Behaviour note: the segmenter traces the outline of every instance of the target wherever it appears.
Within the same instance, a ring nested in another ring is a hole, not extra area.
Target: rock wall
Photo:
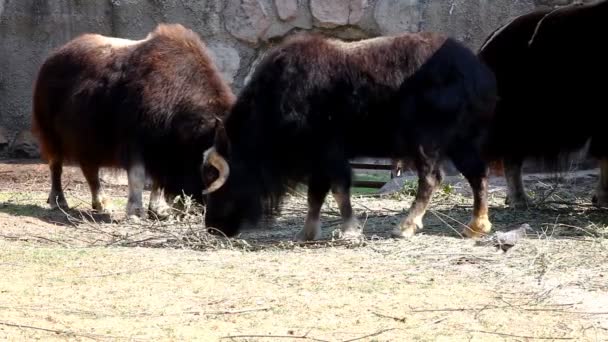
[[[346,39],[356,39],[407,31],[433,30],[449,34],[476,50],[487,35],[498,26],[514,16],[530,11],[538,7],[569,4],[573,0],[94,0],[0,0],[0,154],[29,155],[36,154],[29,131],[33,82],[41,62],[51,50],[85,31],[140,40],[160,22],[182,23],[198,32],[209,46],[225,78],[238,93],[257,60],[267,48],[292,32],[302,30],[320,31]]]

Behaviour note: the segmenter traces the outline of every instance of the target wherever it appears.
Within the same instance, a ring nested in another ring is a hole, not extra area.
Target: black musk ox
[[[552,167],[559,167],[572,152],[580,151],[587,145],[591,155],[600,160],[601,178],[593,201],[599,205],[608,206],[608,136],[605,131],[608,114],[605,83],[608,78],[608,52],[601,42],[605,41],[608,24],[608,0],[589,5],[573,5],[552,10],[540,10],[520,16],[490,34],[478,52],[480,59],[495,73],[498,91],[495,119],[488,142],[488,156],[503,161],[505,177],[508,185],[508,204],[515,207],[526,207],[530,201],[525,194],[521,174],[523,160],[529,159],[541,161]]]
[[[225,120],[219,120],[214,146],[205,152],[203,171],[207,193],[206,224],[230,236],[235,235],[243,224],[256,224],[263,212],[265,200],[277,204],[292,184],[306,183],[308,187],[308,212],[303,229],[297,235],[297,240],[312,240],[320,237],[320,209],[330,188],[338,205],[343,221],[342,230],[345,236],[361,234],[361,227],[354,215],[350,201],[351,172],[349,160],[358,157],[376,157],[413,160],[419,176],[417,196],[407,215],[392,234],[396,237],[410,236],[422,226],[422,219],[433,192],[442,179],[440,163],[445,157],[451,159],[471,184],[475,199],[473,215],[465,234],[472,237],[491,230],[487,207],[487,168],[479,151],[486,125],[491,120],[495,101],[495,81],[492,73],[480,63],[474,53],[453,39],[432,33],[420,33],[377,38],[353,42],[345,42],[316,35],[295,35],[268,53],[240,94]]]
[[[127,214],[132,217],[145,215],[142,202],[142,194],[146,173],[154,182],[148,209],[160,215],[166,208],[163,193],[169,198],[182,194],[190,195],[202,202],[203,183],[200,169],[203,151],[213,145],[215,118],[225,115],[236,99],[229,86],[223,81],[204,44],[196,33],[179,25],[161,24],[143,40],[136,41],[91,34],[81,35],[54,51],[44,62],[38,74],[33,97],[33,130],[40,142],[42,155],[49,163],[52,183],[49,199],[50,206],[67,206],[61,183],[62,166],[69,163],[79,165],[90,187],[93,209],[102,210],[107,206],[98,174],[101,166],[127,170],[129,187]]]

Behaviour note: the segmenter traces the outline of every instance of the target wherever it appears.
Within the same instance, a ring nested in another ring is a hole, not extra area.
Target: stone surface
[[[36,139],[29,130],[25,130],[18,134],[13,143],[10,149],[10,153],[13,157],[22,158],[36,158],[40,156],[39,151],[38,143]]]
[[[381,34],[385,35],[419,31],[422,20],[420,8],[418,0],[379,0],[375,8],[374,17],[379,26]],[[446,5],[450,2],[443,1]]]
[[[491,0],[237,0],[119,0],[97,1],[49,0],[0,0],[0,107],[0,125],[6,128],[9,141],[19,132],[29,129],[31,118],[31,106],[32,86],[43,59],[54,49],[83,32],[93,32],[125,38],[142,39],[160,22],[177,22],[193,29],[212,50],[219,69],[237,94],[250,76],[259,56],[263,56],[268,48],[293,33],[304,30],[318,30],[327,35],[348,39],[360,39],[373,36],[410,31],[427,30],[445,32],[476,50],[489,33],[512,18],[540,7],[544,8],[573,3],[578,0],[515,0],[503,1]]]
[[[298,10],[299,4],[299,0],[274,0],[277,11],[277,13],[280,19],[286,21],[296,18]]]
[[[447,2],[443,0],[427,0],[422,5],[421,14],[424,20],[420,30],[427,31],[435,31],[450,35],[456,39],[463,42],[472,49],[477,50],[488,34],[501,25],[506,23],[516,16],[529,12],[535,9],[534,1],[526,0],[494,1],[463,1]]]
[[[358,23],[361,19],[367,6],[367,0],[311,0],[310,3],[312,14],[315,19],[316,27],[332,28],[343,25]]]
[[[224,15],[226,28],[233,36],[243,41],[256,44],[269,28],[271,23],[266,10],[260,1],[256,0],[231,0],[224,11]]]
[[[303,29],[308,30],[313,27],[313,19],[308,7],[308,1],[299,0],[293,2],[299,6],[295,12],[295,16],[287,20],[274,20],[270,27],[265,34],[263,38],[264,41],[268,41],[276,38],[280,38],[289,34],[293,30]],[[277,16],[280,16],[277,7]]]
[[[240,57],[238,51],[228,45],[221,43],[218,43],[209,45],[209,50],[211,57],[221,73],[223,77],[228,84],[232,84],[240,66]]]

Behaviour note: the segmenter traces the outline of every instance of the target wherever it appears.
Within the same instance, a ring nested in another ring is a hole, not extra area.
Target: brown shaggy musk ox
[[[235,98],[229,86],[223,81],[204,44],[196,33],[180,25],[161,24],[143,40],[136,41],[91,34],[81,35],[56,50],[44,61],[37,78],[33,99],[33,130],[40,140],[42,156],[49,162],[52,184],[48,203],[53,207],[67,205],[61,182],[63,164],[79,165],[91,189],[93,209],[103,210],[107,205],[99,179],[99,168],[104,167],[127,169],[129,188],[127,211],[128,216],[144,216],[142,194],[146,173],[154,181],[149,208],[158,214],[166,208],[162,193],[170,197],[181,194],[190,195],[202,201],[202,182],[200,171],[203,151],[213,144],[215,118],[223,116],[234,102]]]
[[[608,31],[608,0],[592,4],[568,6],[551,10],[539,10],[518,17],[490,34],[478,52],[480,58],[496,75],[499,98],[496,109],[495,119],[488,142],[488,153],[491,158],[503,161],[508,188],[508,203],[515,207],[527,207],[530,201],[525,193],[522,178],[522,163],[527,159],[542,161],[553,168],[562,166],[559,162],[567,161],[569,155],[582,149],[588,144],[590,154],[600,160],[601,175],[594,201],[599,205],[608,206],[608,136],[605,131],[608,108],[605,101],[606,94],[605,83],[608,78],[608,51],[602,44]]]
[[[261,62],[224,121],[219,123],[215,145],[205,153],[203,173],[219,172],[219,178],[207,183],[207,196],[206,224],[230,235],[236,234],[244,223],[257,223],[263,212],[263,198],[278,203],[290,185],[300,182],[308,184],[308,213],[303,228],[296,238],[301,241],[320,238],[320,210],[327,193],[331,190],[338,204],[343,221],[342,231],[346,237],[361,234],[361,226],[353,214],[350,200],[351,172],[349,161],[357,157],[373,157],[414,160],[419,176],[418,191],[407,215],[391,234],[396,237],[410,236],[423,225],[422,220],[433,192],[442,180],[441,161],[447,158],[455,164],[472,186],[475,200],[472,218],[464,233],[470,237],[486,233],[491,229],[487,205],[487,168],[480,151],[484,133],[493,113],[496,89],[493,74],[480,63],[474,53],[457,41],[435,33],[419,33],[381,37],[353,42],[345,42],[316,35],[296,35],[271,50]]]

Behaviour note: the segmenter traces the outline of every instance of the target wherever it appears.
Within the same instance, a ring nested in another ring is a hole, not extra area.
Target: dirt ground
[[[354,208],[364,224],[365,239],[345,242],[331,236],[340,223],[335,204],[330,198],[323,209],[324,241],[297,245],[290,241],[303,224],[306,208],[304,195],[289,196],[281,216],[232,240],[202,234],[202,214],[161,221],[126,222],[122,219],[127,191],[123,181],[105,185],[117,208],[112,214],[91,213],[89,192],[78,168],[67,168],[63,175],[70,211],[51,211],[45,203],[49,187],[47,166],[36,162],[0,161],[0,337],[7,340],[104,340],[298,341],[352,341],[459,340],[500,341],[567,340],[608,341],[608,210],[594,208],[589,201],[597,180],[597,170],[561,174],[557,180],[545,175],[529,175],[525,182],[538,205],[525,211],[504,207],[504,180],[492,178],[490,217],[496,231],[510,230],[527,223],[532,228],[526,237],[506,252],[459,237],[460,224],[469,220],[472,202],[468,186],[461,177],[450,177],[435,197],[424,220],[425,228],[410,240],[392,240],[388,232],[401,219],[412,200],[413,183],[407,183],[402,192],[380,196],[362,195],[353,197]]]

